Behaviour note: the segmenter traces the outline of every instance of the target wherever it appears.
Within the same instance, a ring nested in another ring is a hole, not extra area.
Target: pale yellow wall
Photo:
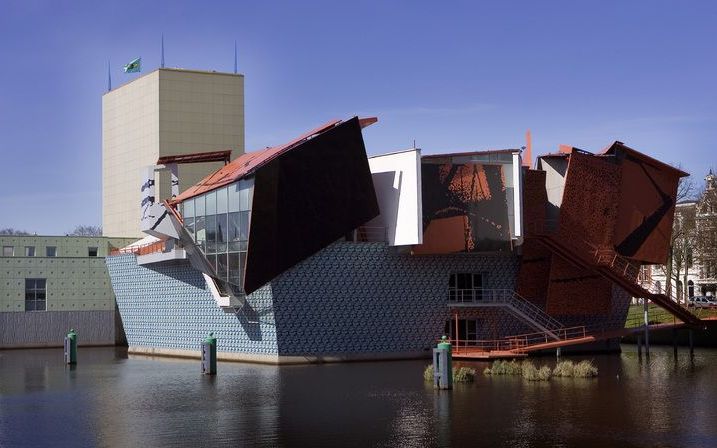
[[[107,93],[102,97],[103,119],[103,234],[108,236],[129,237],[142,237],[139,227],[140,177],[140,167],[155,163],[159,155],[159,73],[155,71],[139,78],[121,87]]]
[[[155,162],[161,156],[231,149],[233,159],[244,152],[244,80],[243,75],[173,69],[159,69],[105,94],[103,98],[103,233],[110,236],[145,236],[139,231],[140,169]],[[222,164],[180,165],[180,191],[189,187]],[[162,174],[156,198],[160,201],[170,196],[168,175]]]

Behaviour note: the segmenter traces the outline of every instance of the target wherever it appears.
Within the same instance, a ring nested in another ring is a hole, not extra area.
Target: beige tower
[[[103,196],[103,235],[143,238],[139,225],[140,207],[140,171],[142,167],[155,164],[158,158],[163,156],[232,149],[232,160],[244,152],[244,75],[167,68],[155,70],[106,93],[102,98]],[[192,185],[221,165],[214,163],[180,166],[180,192]],[[170,197],[169,179],[162,177],[158,185],[157,201]]]

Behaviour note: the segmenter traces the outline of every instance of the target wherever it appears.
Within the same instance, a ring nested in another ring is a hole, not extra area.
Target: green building
[[[115,299],[104,259],[112,249],[126,246],[135,239],[127,238],[57,236],[0,236],[0,348],[37,347],[49,347],[62,346],[64,336],[71,327],[78,332],[80,345],[113,345],[121,340],[123,334],[119,317],[116,313]]]

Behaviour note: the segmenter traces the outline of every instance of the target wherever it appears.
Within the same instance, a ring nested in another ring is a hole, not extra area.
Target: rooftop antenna
[[[417,140],[413,139],[413,149],[416,149],[416,141]]]
[[[111,64],[110,65],[110,60],[108,57],[108,72],[107,70],[108,78],[108,85],[107,90],[108,92],[112,90],[111,76],[111,72],[110,68]]]
[[[237,43],[235,39],[234,46],[234,74],[237,74],[238,72],[237,49]]]
[[[163,34],[162,32],[161,41],[161,63],[160,67],[163,68],[165,67],[164,48],[164,43]]]

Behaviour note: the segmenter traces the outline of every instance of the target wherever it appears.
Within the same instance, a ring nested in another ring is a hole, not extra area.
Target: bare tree
[[[689,269],[691,262],[691,255],[693,250],[695,234],[695,213],[693,207],[685,207],[676,210],[672,231],[666,264],[661,267],[666,278],[665,293],[669,298],[672,293],[672,279],[677,286],[680,281],[680,276],[682,269]],[[679,180],[676,196],[676,201],[678,204],[692,199],[694,195],[694,185],[691,179],[685,177]],[[683,284],[682,290],[678,290],[676,295],[679,302],[685,289]]]
[[[67,235],[72,236],[102,236],[102,226],[81,225],[77,225],[72,232]]]
[[[2,228],[4,229],[0,229],[0,235],[7,235],[24,236],[28,236],[32,234],[26,231],[12,228]]]

